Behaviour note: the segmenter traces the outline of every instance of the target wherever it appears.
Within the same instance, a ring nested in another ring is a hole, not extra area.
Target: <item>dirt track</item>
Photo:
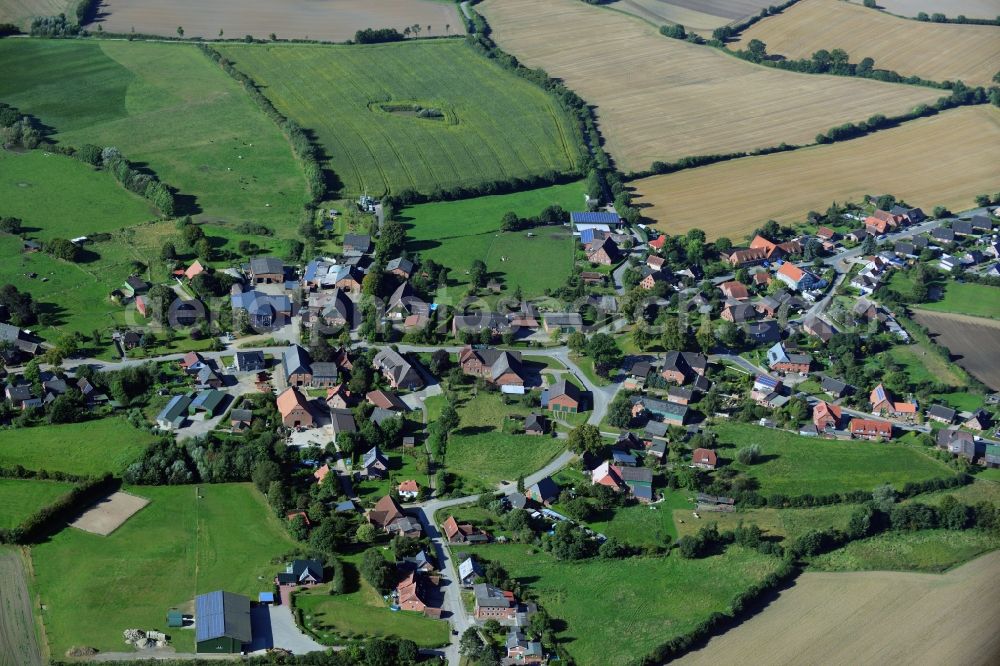
[[[25,564],[20,553],[13,549],[5,548],[0,551],[0,631],[0,666],[42,666],[43,660],[36,632],[36,625],[33,614]]]
[[[926,665],[952,664],[965,666],[995,664],[1000,656],[1000,634],[995,630],[1000,616],[1000,551],[995,551],[944,575],[889,572],[829,573],[806,573],[763,612],[733,630],[710,641],[708,645],[675,662],[688,665],[757,664],[829,665],[833,664]]]
[[[955,314],[933,312],[915,309],[912,317],[933,334],[936,342],[946,347],[958,358],[956,362],[992,389],[1000,391],[1000,356],[996,353],[1000,346],[1000,322],[988,319]]]

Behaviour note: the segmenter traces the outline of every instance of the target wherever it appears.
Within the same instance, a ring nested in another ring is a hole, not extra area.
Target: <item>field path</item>
[[[771,665],[784,664],[876,664],[885,665],[992,664],[1000,653],[1000,633],[994,631],[1000,616],[1000,551],[995,551],[943,575],[891,572],[823,573],[807,572],[800,576],[792,588],[784,592],[761,613],[674,663],[689,665],[731,663]]]
[[[0,634],[0,666],[40,666],[44,663],[36,629],[28,583],[28,574],[23,556],[15,549],[3,548],[0,552]]]

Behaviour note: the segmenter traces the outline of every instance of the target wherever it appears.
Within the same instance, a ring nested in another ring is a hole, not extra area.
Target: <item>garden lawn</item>
[[[137,429],[121,418],[110,417],[103,419],[72,424],[39,426],[0,431],[0,466],[7,467],[21,465],[28,469],[65,472],[80,475],[121,474],[129,464],[135,461],[156,437],[150,433]]]
[[[471,435],[453,434],[448,441],[446,459],[447,471],[484,488],[491,488],[501,481],[513,481],[519,476],[536,472],[565,449],[563,441],[549,437],[507,434],[497,431]]]
[[[906,445],[857,441],[834,441],[803,437],[786,432],[747,424],[723,423],[715,427],[720,443],[730,445],[719,452],[732,467],[745,471],[759,480],[761,494],[783,494],[794,496],[807,494],[821,495],[858,490],[870,490],[887,482],[898,488],[907,482],[952,476],[947,466]],[[759,444],[764,460],[749,467],[734,461],[736,449],[750,444]]]
[[[40,40],[3,40],[0,44],[0,98],[52,128],[59,144],[77,147],[86,143],[118,147],[129,160],[149,166],[164,183],[177,188],[188,206],[207,220],[252,221],[268,224],[291,237],[300,219],[307,196],[304,176],[283,133],[257,107],[239,85],[193,45],[124,41]]]
[[[484,183],[576,171],[582,144],[570,118],[547,93],[473,51],[462,39],[370,45],[338,46],[296,44],[259,46],[227,45],[218,49],[241,70],[253,78],[282,113],[315,133],[328,158],[328,164],[341,183],[341,195],[351,197],[366,193],[376,197],[410,188],[428,194],[439,188],[473,187]],[[440,118],[418,117],[416,107],[440,111]]]
[[[668,544],[677,539],[678,535],[673,515],[674,510],[689,511],[695,506],[685,497],[690,492],[657,488],[657,492],[664,492],[665,500],[652,505],[637,504],[609,511],[609,515],[602,520],[588,521],[588,526],[596,532],[635,546],[653,545],[660,546]]]
[[[954,393],[950,393],[932,394],[931,397],[934,401],[943,403],[959,411],[973,411],[984,406],[984,396],[981,394],[966,392],[958,392]]]
[[[416,480],[420,486],[425,488],[429,487],[429,479],[426,472],[422,473],[417,470],[417,455],[426,456],[426,451],[422,447],[410,449],[399,448],[386,452],[389,463],[389,474],[387,479],[365,479],[354,484],[355,492],[361,499],[375,501],[383,497],[405,480]],[[415,455],[410,455],[411,451]]]
[[[35,594],[45,610],[42,615],[52,655],[62,655],[70,646],[90,646],[103,651],[126,651],[121,638],[124,628],[165,629],[165,612],[175,606],[191,612],[195,595],[220,589],[256,598],[258,591],[270,590],[277,566],[270,561],[291,552],[295,545],[264,500],[250,484],[208,484],[196,486],[134,487],[126,490],[152,501],[109,536],[99,536],[68,527],[32,549]],[[179,653],[194,652],[194,631],[172,631],[172,644]]]
[[[913,384],[919,385],[927,383],[939,382],[951,386],[962,386],[964,382],[961,376],[955,371],[955,367],[939,355],[932,351],[928,351],[921,342],[908,345],[897,345],[886,352],[892,360],[901,365]]]
[[[580,666],[618,666],[635,663],[657,646],[689,631],[714,612],[725,612],[736,595],[779,568],[779,559],[736,547],[729,548],[725,554],[701,559],[683,559],[675,553],[667,557],[612,560],[592,559],[580,562],[560,562],[533,547],[518,545],[483,545],[475,550],[483,559],[501,562],[515,578],[519,579],[538,595],[539,604],[553,617],[565,621],[568,628],[559,634],[567,650]]]
[[[448,286],[462,288],[461,297],[470,283],[466,273],[474,260],[484,260],[491,275],[505,284],[509,296],[519,285],[526,296],[539,296],[548,288],[556,288],[563,285],[573,266],[576,241],[564,227],[541,227],[526,231],[499,233],[501,221],[505,212],[514,212],[521,217],[537,216],[547,206],[558,205],[569,211],[580,208],[583,202],[584,186],[582,181],[509,194],[488,196],[458,201],[428,203],[407,207],[402,212],[402,220],[407,229],[407,249],[425,259],[434,260],[450,269]]]
[[[18,526],[27,518],[42,508],[51,504],[57,499],[67,493],[73,488],[74,484],[63,482],[20,479],[0,479],[0,529],[9,529]]]
[[[868,539],[852,542],[842,548],[814,558],[809,565],[812,569],[828,571],[902,570],[940,573],[989,551],[1000,548],[1000,536],[979,530],[952,531],[939,529],[913,532],[888,532]]]
[[[832,528],[843,530],[847,528],[851,514],[857,507],[847,504],[838,504],[802,509],[770,509],[766,508],[741,510],[727,513],[701,512],[698,519],[694,518],[692,509],[677,509],[672,513],[680,536],[692,535],[705,525],[715,523],[720,531],[733,530],[741,523],[745,525],[755,524],[763,530],[765,536],[793,539],[812,529],[820,530]]]
[[[294,601],[295,607],[302,610],[306,625],[322,643],[332,645],[341,645],[344,638],[355,636],[395,637],[416,642],[419,647],[426,648],[437,647],[448,643],[449,637],[449,624],[444,621],[431,619],[414,612],[392,612],[376,590],[361,577],[358,570],[362,558],[359,554],[341,558],[345,567],[345,576],[350,592],[339,595],[329,595],[329,585],[322,585],[296,595]]]

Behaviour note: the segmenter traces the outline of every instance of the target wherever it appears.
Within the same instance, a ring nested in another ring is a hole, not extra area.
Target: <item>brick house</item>
[[[704,376],[707,368],[708,359],[701,354],[693,352],[686,352],[670,351],[665,356],[661,376],[667,381],[682,385],[697,376]]]
[[[314,423],[313,417],[309,410],[307,402],[305,398],[296,387],[290,386],[277,397],[276,403],[284,425],[289,428],[304,427],[311,427]]]
[[[892,436],[892,425],[890,422],[870,419],[853,418],[850,423],[849,430],[852,438],[871,440],[889,440]]]
[[[840,407],[824,401],[820,401],[813,407],[813,422],[817,431],[821,433],[829,430],[833,430],[837,429],[842,417],[842,411]]]
[[[521,366],[521,353],[504,351],[493,348],[481,349],[475,349],[470,346],[465,346],[459,353],[458,363],[464,375],[478,376],[500,386],[523,386],[525,382],[523,370]]]
[[[546,390],[547,401],[544,406],[550,411],[554,412],[575,413],[579,412],[583,403],[583,392],[573,384],[564,379],[561,379]]]
[[[735,300],[749,300],[749,292],[746,286],[740,282],[735,280],[731,280],[723,283],[718,287],[727,298]]]
[[[696,448],[692,454],[692,466],[698,468],[703,469],[714,470],[718,464],[718,458],[716,453],[712,450],[704,448]]]

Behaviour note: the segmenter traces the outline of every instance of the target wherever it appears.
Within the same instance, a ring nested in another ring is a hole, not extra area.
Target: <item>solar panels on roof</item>
[[[621,218],[617,213],[611,212],[600,212],[571,212],[571,223],[596,224],[602,224],[617,225],[621,223]]]

